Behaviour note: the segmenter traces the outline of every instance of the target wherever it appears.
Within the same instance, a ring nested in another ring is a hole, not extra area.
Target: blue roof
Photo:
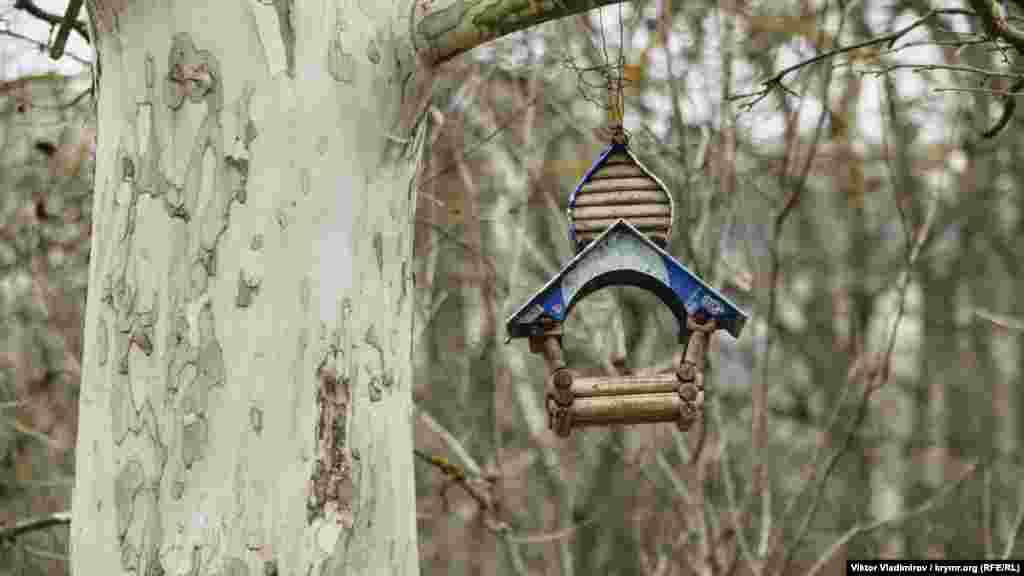
[[[631,285],[649,290],[671,309],[680,325],[680,339],[687,337],[686,316],[702,311],[717,321],[718,326],[737,339],[749,317],[727,298],[711,287],[625,220],[619,219],[568,263],[560,272],[507,320],[506,326],[509,340],[541,333],[548,322],[563,322],[575,304],[589,293],[609,285]]]

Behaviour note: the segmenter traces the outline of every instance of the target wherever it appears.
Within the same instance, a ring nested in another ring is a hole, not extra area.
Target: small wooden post
[[[680,410],[678,424],[679,428],[684,431],[688,430],[699,417],[703,407],[705,393],[704,386],[704,374],[705,356],[710,340],[711,334],[716,330],[716,323],[714,319],[709,319],[701,311],[695,315],[687,317],[687,328],[689,332],[689,338],[680,364],[677,370],[677,377],[679,381],[678,390],[679,397],[683,402]]]
[[[566,366],[562,346],[562,328],[560,323],[550,323],[544,327],[544,332],[538,335],[530,336],[530,352],[542,354],[549,372],[546,401],[549,418],[549,428],[554,429],[559,436],[565,437],[569,436],[572,426],[572,410],[574,398],[572,391],[573,375]]]

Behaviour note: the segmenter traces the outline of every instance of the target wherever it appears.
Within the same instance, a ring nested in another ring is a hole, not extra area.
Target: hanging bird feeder
[[[664,185],[635,158],[620,127],[616,129],[613,141],[581,179],[568,201],[569,238],[575,245],[577,255],[506,322],[509,339],[528,337],[531,351],[542,355],[548,369],[546,402],[550,426],[559,436],[568,436],[574,427],[673,422],[687,431],[701,414],[704,396],[703,372],[705,351],[714,332],[721,329],[738,339],[748,316],[666,252],[672,229],[673,199]],[[562,326],[572,308],[587,295],[607,286],[635,286],[652,292],[668,307],[678,321],[682,360],[674,373],[643,376],[584,377],[576,375],[565,363],[562,346]]]

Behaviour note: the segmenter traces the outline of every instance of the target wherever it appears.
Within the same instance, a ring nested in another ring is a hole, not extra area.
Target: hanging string
[[[622,14],[622,7],[621,2],[618,6],[619,42],[617,62],[615,66],[612,66],[607,50],[603,17],[603,8],[599,9],[599,18],[602,42],[602,48],[606,68],[610,74],[606,84],[609,118],[609,124],[607,128],[610,133],[610,138],[614,143],[627,144],[627,138],[624,128],[624,114],[625,110],[624,93],[624,73],[625,63],[624,22]]]
[[[622,11],[622,3],[618,3],[619,34],[619,56],[618,69],[619,75],[618,82],[616,86],[617,93],[616,94],[617,103],[619,107],[618,113],[619,127],[623,129],[625,108],[624,93],[624,79],[625,59],[624,54],[625,50],[624,35],[624,25]]]
[[[625,109],[624,86],[627,80],[624,73],[625,65],[624,19],[621,2],[618,7],[619,27],[619,53],[614,61],[609,54],[602,7],[598,9],[598,19],[600,38],[600,58],[604,61],[588,67],[580,67],[570,55],[565,57],[564,64],[576,74],[578,92],[583,99],[595,105],[606,112],[608,123],[600,130],[602,138],[607,138],[613,141],[624,143],[629,138],[623,126]],[[599,77],[598,81],[594,80],[595,75]]]
[[[624,94],[623,87],[624,77],[623,73],[624,67],[624,28],[621,2],[618,6],[619,41],[619,47],[616,67],[612,65],[608,52],[603,15],[603,7],[599,9],[599,21],[604,62],[608,75],[606,86],[607,92],[608,110],[610,118],[610,124],[609,128],[615,135],[622,131],[624,120]]]

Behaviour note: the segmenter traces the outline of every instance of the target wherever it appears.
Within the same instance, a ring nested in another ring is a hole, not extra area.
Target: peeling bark
[[[87,317],[82,412],[75,509],[83,511],[72,527],[72,569],[82,573],[330,573],[417,574],[408,361],[411,333],[406,264],[411,258],[409,189],[417,146],[389,156],[385,138],[401,106],[401,72],[394,63],[407,44],[390,32],[404,13],[388,5],[367,13],[355,8],[284,3],[293,36],[284,70],[268,66],[259,28],[224,24],[250,21],[249,5],[140,1],[124,5],[98,39],[103,75],[99,106],[102,128],[97,154],[96,224]],[[374,46],[377,56],[352,61],[352,83],[336,83],[327,69],[335,23],[321,14],[344,16],[350,45]]]

